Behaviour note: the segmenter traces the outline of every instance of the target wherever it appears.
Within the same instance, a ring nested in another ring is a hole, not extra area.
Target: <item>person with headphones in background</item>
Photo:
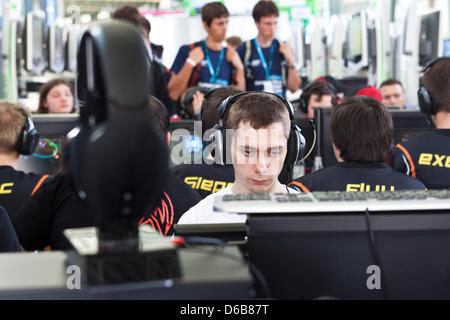
[[[30,173],[26,173],[16,170],[17,165],[20,155],[29,155],[33,154],[40,138],[25,106],[20,103],[12,103],[5,101],[0,101],[0,205],[6,209],[11,218],[25,201],[32,196],[41,185],[49,176]]]
[[[420,108],[423,113],[429,116],[435,125],[436,129],[422,135],[414,137],[395,146],[392,151],[392,165],[394,169],[402,172],[419,179],[424,182],[428,189],[445,189],[450,187],[450,57],[441,57],[430,62],[423,70],[423,75],[420,80],[420,86],[418,92],[418,99]]]
[[[312,119],[314,118],[314,112],[315,108],[324,107],[332,107],[337,105],[337,99],[335,94],[335,90],[331,84],[318,80],[316,80],[307,85],[303,90],[299,100],[299,108],[303,113],[304,117]]]
[[[204,152],[204,157],[214,163],[208,164],[204,162],[200,164],[182,164],[173,168],[171,170],[187,184],[199,193],[202,198],[221,190],[226,187],[230,186],[234,180],[234,171],[231,164],[227,164],[223,165],[213,162],[213,158],[211,154]],[[205,94],[203,102],[201,106],[202,136],[205,136],[208,130],[213,128],[219,122],[218,113],[219,108],[222,102],[228,97],[243,92],[235,88],[229,86],[214,89]],[[206,141],[210,140],[206,136]]]
[[[227,98],[222,103],[219,110],[219,122],[215,127],[216,131],[214,140],[215,148],[215,160],[222,164],[229,163],[233,165],[235,177],[233,185],[225,188],[214,194],[208,196],[184,214],[179,220],[179,224],[206,223],[240,223],[245,222],[247,216],[222,212],[213,211],[214,198],[231,194],[268,193],[298,193],[298,190],[291,188],[284,184],[292,174],[293,165],[303,154],[305,147],[305,141],[300,128],[295,125],[293,107],[287,100],[275,94],[259,92],[244,92]],[[280,178],[285,170],[289,171],[285,178]],[[262,107],[266,112],[261,112]]]
[[[286,89],[292,92],[296,92],[299,88],[301,84],[301,79],[298,74],[295,65],[295,57],[291,48],[288,43],[280,43],[275,37],[279,13],[278,9],[275,3],[271,1],[259,1],[253,9],[252,15],[258,32],[256,38],[244,42],[236,49],[244,65],[245,71],[246,90],[251,91],[263,91],[277,94],[285,98]]]
[[[412,189],[425,190],[424,184],[418,180],[395,171],[387,164],[393,133],[393,125],[391,116],[385,107],[378,101],[372,98],[365,97],[351,97],[347,98],[333,110],[330,120],[330,126],[334,152],[337,160],[337,164],[304,176],[294,181],[289,185],[295,185],[305,192],[320,191],[353,191],[360,192],[405,190]]]
[[[205,88],[215,88],[232,85],[241,90],[245,89],[244,68],[238,54],[233,50],[223,47],[223,42],[225,39],[228,26],[229,13],[226,7],[220,2],[212,2],[204,5],[201,10],[201,15],[204,27],[207,33],[207,39],[187,45],[181,46],[178,52],[171,68],[172,75],[168,84],[168,88],[170,96],[174,101],[178,100],[186,89],[193,86],[199,86]]]

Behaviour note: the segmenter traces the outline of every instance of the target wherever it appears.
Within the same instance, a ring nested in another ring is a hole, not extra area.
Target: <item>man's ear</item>
[[[338,162],[344,162],[344,160],[340,157],[341,153],[340,149],[336,146],[334,145],[336,144],[332,143],[334,153],[336,158]]]
[[[203,25],[204,29],[208,32],[209,28],[206,22],[204,21],[203,20]]]

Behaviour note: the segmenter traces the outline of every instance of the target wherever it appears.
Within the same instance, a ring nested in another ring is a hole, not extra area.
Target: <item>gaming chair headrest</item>
[[[126,231],[122,227],[127,224],[137,228],[137,221],[146,211],[156,207],[160,200],[168,168],[167,147],[154,130],[152,115],[148,105],[149,89],[149,77],[146,56],[146,49],[138,29],[129,23],[117,21],[94,23],[86,30],[81,39],[78,55],[78,91],[81,104],[80,111],[80,131],[70,144],[70,148],[72,173],[79,195],[87,200],[88,208],[96,217],[98,227],[110,235]]]

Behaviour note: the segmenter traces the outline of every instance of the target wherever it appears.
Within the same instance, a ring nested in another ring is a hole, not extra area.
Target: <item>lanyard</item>
[[[262,65],[266,74],[266,79],[269,79],[270,77],[270,69],[272,68],[274,49],[274,40],[272,43],[270,48],[269,61],[269,66],[267,63],[261,48],[256,38],[254,38],[254,43]]]
[[[219,74],[224,56],[225,48],[222,48],[215,71],[214,70],[211,59],[209,55],[209,51],[206,44],[206,41],[204,41],[203,45],[205,56],[211,76],[210,80],[211,82],[215,82],[219,75]]]

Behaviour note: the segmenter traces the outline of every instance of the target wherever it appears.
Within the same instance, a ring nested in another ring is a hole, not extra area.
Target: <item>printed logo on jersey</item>
[[[12,188],[14,184],[13,182],[6,182],[8,183],[4,183],[0,184],[0,194],[11,194],[12,192]]]
[[[154,230],[160,233],[160,235],[167,235],[174,222],[174,210],[172,202],[169,196],[164,191],[164,195],[161,200],[161,204],[151,213],[149,217],[142,217],[139,222],[139,226],[140,225],[150,224]]]
[[[223,181],[204,179],[203,177],[191,176],[189,177],[185,177],[184,182],[196,190],[202,190],[214,193],[221,190],[226,187],[230,186],[234,183],[230,182]]]
[[[419,165],[435,167],[448,168],[450,168],[450,156],[446,155],[433,154],[429,153],[421,153],[419,157],[418,165],[419,163]]]
[[[368,192],[373,191],[377,192],[394,191],[396,187],[392,186],[378,185],[372,186],[368,184],[362,183],[360,184],[347,184],[346,187],[346,192]]]

